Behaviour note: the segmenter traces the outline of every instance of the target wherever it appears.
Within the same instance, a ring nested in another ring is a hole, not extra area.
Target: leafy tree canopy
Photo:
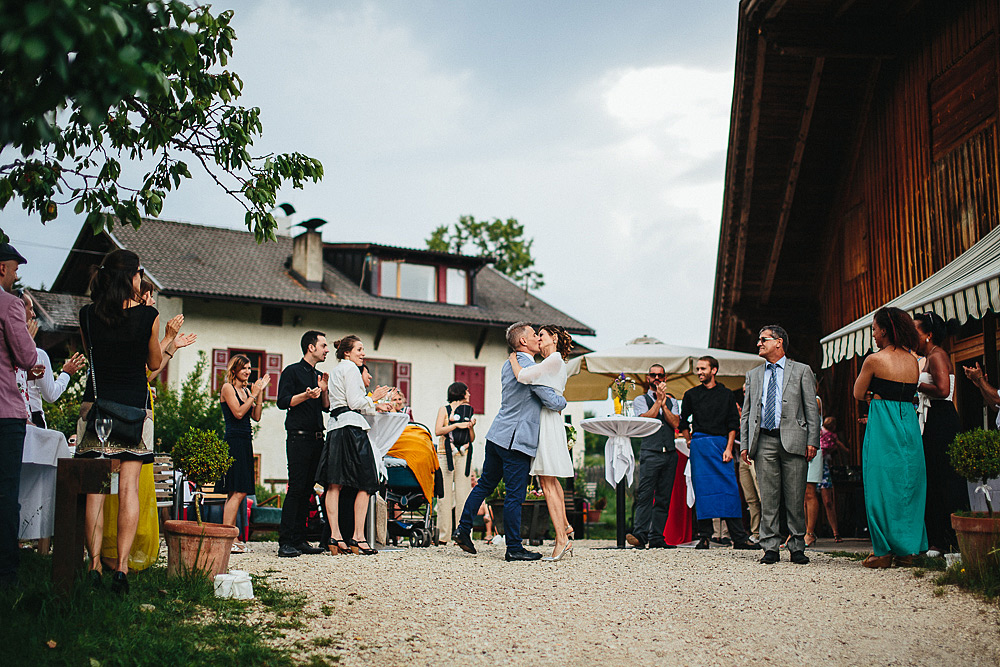
[[[451,227],[443,225],[435,229],[426,241],[427,247],[431,250],[466,254],[477,253],[481,256],[493,256],[495,268],[518,282],[524,282],[528,289],[536,289],[544,285],[542,274],[533,268],[535,261],[531,254],[532,239],[524,239],[524,226],[512,217],[505,221],[495,218],[491,221],[478,221],[472,216],[461,216],[456,224]]]
[[[259,242],[274,238],[275,221],[272,214],[277,189],[288,180],[296,189],[323,176],[321,162],[300,153],[252,156],[249,149],[262,131],[259,109],[235,106],[244,85],[238,75],[225,69],[237,35],[231,26],[232,10],[212,15],[210,6],[192,7],[178,0],[0,0],[0,210],[16,195],[29,213],[38,213],[43,223],[55,219],[61,207],[72,204],[76,213],[85,213],[95,233],[117,220],[139,228],[141,216],[158,216],[167,193],[192,176],[185,158],[200,163],[219,186],[245,206],[245,222]],[[150,167],[141,182],[123,183],[121,159],[140,161]]]

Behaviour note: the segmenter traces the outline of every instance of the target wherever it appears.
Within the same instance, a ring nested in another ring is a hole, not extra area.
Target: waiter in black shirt
[[[704,355],[696,362],[695,371],[701,384],[684,393],[680,419],[682,433],[689,445],[697,520],[698,549],[708,549],[714,518],[725,518],[735,549],[759,549],[757,545],[750,542],[742,521],[742,505],[734,462],[734,443],[739,427],[739,415],[734,395],[728,388],[715,382],[720,363],[713,357]]]
[[[279,535],[278,556],[285,557],[323,553],[323,549],[311,545],[306,538],[306,525],[309,495],[313,490],[316,472],[324,440],[324,412],[329,410],[330,402],[328,391],[329,374],[318,371],[315,366],[327,358],[328,344],[324,333],[311,330],[302,335],[300,344],[304,355],[300,361],[285,368],[281,373],[278,385],[277,408],[287,411],[285,422],[286,434],[286,455],[288,474],[288,490],[283,504]]]

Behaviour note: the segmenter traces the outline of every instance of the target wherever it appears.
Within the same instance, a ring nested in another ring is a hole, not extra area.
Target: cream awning
[[[914,315],[920,312],[933,311],[946,320],[954,318],[963,324],[970,318],[982,318],[988,310],[1000,313],[1000,227],[996,227],[968,250],[928,278],[885,305],[897,307]],[[873,312],[821,339],[824,368],[857,355],[863,355],[874,349],[871,328]]]

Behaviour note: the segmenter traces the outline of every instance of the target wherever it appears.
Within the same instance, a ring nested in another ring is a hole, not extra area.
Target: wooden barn
[[[862,428],[856,421],[864,409],[850,395],[863,356],[871,350],[871,312],[890,302],[912,312],[932,309],[955,323],[948,347],[956,367],[979,360],[994,386],[998,381],[996,312],[1000,311],[1000,230],[998,226],[998,43],[1000,4],[994,0],[939,2],[915,0],[743,0],[740,4],[733,104],[710,345],[753,352],[759,327],[778,322],[791,332],[790,356],[809,363],[818,374],[827,414],[835,415],[858,464]],[[958,368],[956,402],[965,428],[989,423],[980,395]]]

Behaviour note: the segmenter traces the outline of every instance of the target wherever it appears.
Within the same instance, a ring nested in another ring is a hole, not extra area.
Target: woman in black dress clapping
[[[227,370],[226,382],[221,389],[222,410],[225,423],[225,439],[229,446],[229,452],[234,462],[216,488],[217,492],[228,494],[223,513],[223,524],[234,526],[239,509],[246,496],[255,492],[251,420],[259,422],[262,414],[264,392],[270,381],[270,376],[264,375],[248,387],[252,369],[250,359],[241,353],[230,358]],[[234,553],[245,552],[245,545],[241,542],[235,542],[233,548]]]

